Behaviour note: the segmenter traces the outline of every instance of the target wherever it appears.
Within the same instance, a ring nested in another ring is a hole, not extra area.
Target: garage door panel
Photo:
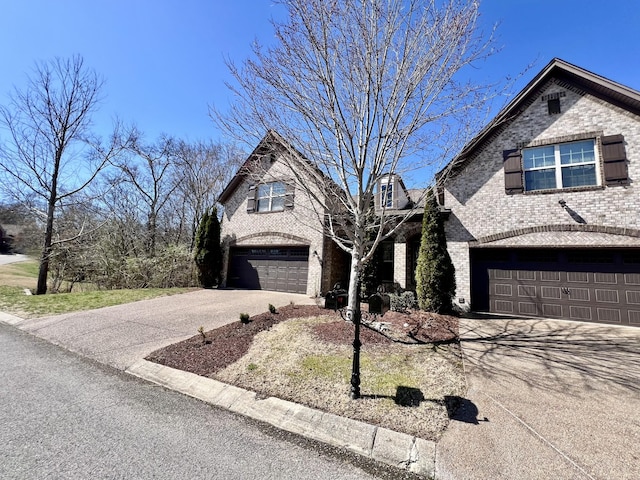
[[[563,315],[562,306],[557,304],[552,304],[542,303],[542,315],[548,317],[556,317],[561,318]]]
[[[589,283],[589,274],[586,272],[567,272],[567,282],[572,283]]]
[[[562,298],[560,287],[542,286],[541,289],[541,297],[544,299],[558,299]]]
[[[519,285],[517,286],[518,290],[518,297],[529,298],[536,298],[537,296],[537,287],[534,285]]]
[[[554,271],[541,271],[540,273],[540,277],[541,281],[546,282],[559,282],[560,280],[560,272]]]
[[[581,302],[589,302],[591,299],[590,288],[579,288],[573,287],[569,289],[569,293],[571,298],[571,300]]]
[[[597,308],[598,321],[608,323],[621,323],[621,313],[619,309],[615,309]]]
[[[523,315],[640,326],[640,262],[628,262],[627,258],[640,258],[640,251],[622,250],[559,250],[551,251],[487,250],[472,251],[472,308],[480,307],[496,313],[510,313]]]
[[[624,280],[626,285],[635,285],[640,286],[640,274],[636,274],[634,273],[632,274],[625,274],[624,276]]]
[[[506,313],[511,314],[515,313],[513,309],[513,302],[511,301],[499,300],[495,300],[493,303],[496,313]]]
[[[594,274],[594,282],[600,284],[610,284],[614,285],[618,283],[617,280],[617,275],[614,273],[605,273],[597,272],[595,273]]]
[[[626,291],[626,298],[627,304],[634,305],[640,305],[640,291]]]
[[[603,303],[612,303],[619,304],[619,299],[618,292],[619,291],[615,290],[595,289],[595,294],[596,302]]]
[[[512,278],[512,274],[513,272],[509,270],[493,270],[493,278],[497,280],[511,280]]]
[[[229,286],[237,288],[259,289],[297,293],[306,293],[308,270],[308,247],[253,247],[251,248],[235,248],[231,250],[228,280]]]
[[[509,297],[513,296],[513,286],[509,284],[496,284],[495,286],[494,293],[499,296],[509,296]]]
[[[541,314],[540,308],[537,304],[528,302],[518,302],[518,313],[521,315],[525,315],[540,316]]]
[[[583,321],[593,321],[592,314],[592,307],[586,307],[570,305],[569,308],[569,315],[570,319],[574,320]]]
[[[536,279],[536,272],[534,271],[526,271],[518,270],[516,276],[517,280],[522,280],[535,281]]]

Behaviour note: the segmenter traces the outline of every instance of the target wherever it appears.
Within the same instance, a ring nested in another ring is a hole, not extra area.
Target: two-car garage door
[[[237,247],[231,249],[228,276],[228,286],[236,288],[259,289],[295,293],[307,293],[307,287],[309,247]]]
[[[626,325],[640,326],[640,250],[592,249],[472,249],[472,306],[474,310],[517,315],[534,316]]]

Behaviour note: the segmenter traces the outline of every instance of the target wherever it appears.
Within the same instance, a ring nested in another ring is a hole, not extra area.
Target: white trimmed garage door
[[[478,311],[553,318],[634,326],[640,326],[640,250],[592,249],[487,249],[479,248],[472,250],[472,308]]]
[[[234,288],[259,289],[304,294],[307,290],[308,267],[309,247],[274,247],[264,247],[232,248],[230,252],[230,259],[227,285]]]

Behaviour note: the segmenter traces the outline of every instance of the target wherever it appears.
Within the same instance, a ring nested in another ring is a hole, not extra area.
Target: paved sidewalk
[[[0,265],[6,265],[11,263],[15,263],[24,261],[29,260],[29,257],[25,255],[19,254],[0,254]]]

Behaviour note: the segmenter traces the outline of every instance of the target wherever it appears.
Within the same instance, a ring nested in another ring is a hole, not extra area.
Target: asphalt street
[[[375,462],[362,462],[361,457],[348,455],[212,407],[202,402],[145,382],[62,349],[0,322],[0,443],[2,447],[0,478],[17,479],[61,478],[68,479],[138,478],[171,479],[346,479],[397,478],[398,470],[387,471]]]

